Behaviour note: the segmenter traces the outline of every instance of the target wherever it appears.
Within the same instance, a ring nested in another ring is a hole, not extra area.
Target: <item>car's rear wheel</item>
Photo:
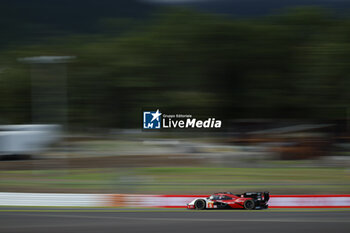
[[[253,200],[246,200],[244,203],[244,208],[248,210],[253,210],[255,208],[255,204]]]
[[[199,199],[195,201],[195,205],[194,203],[196,209],[201,210],[205,209],[206,205],[206,204],[205,200],[201,199]]]

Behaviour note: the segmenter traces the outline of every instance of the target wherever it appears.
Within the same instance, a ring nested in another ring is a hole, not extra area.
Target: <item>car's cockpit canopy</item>
[[[211,200],[229,200],[233,198],[227,195],[219,194],[218,195],[216,194],[212,195],[208,198]]]

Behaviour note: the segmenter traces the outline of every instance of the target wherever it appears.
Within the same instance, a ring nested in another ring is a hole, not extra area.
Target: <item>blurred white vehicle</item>
[[[58,141],[60,137],[61,131],[61,127],[58,125],[0,125],[0,156],[9,155],[33,155],[41,152],[45,150],[49,145]]]

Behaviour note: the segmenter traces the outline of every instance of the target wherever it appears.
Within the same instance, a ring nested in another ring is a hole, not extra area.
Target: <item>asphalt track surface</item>
[[[54,233],[58,232],[71,233],[78,233],[131,232],[160,232],[164,233],[183,232],[240,232],[267,232],[272,233],[291,232],[295,233],[306,232],[314,232],[318,233],[327,232],[337,233],[346,232],[350,232],[350,211],[326,210],[321,211],[317,210],[313,210],[304,212],[302,210],[264,211],[248,211],[242,210],[228,211],[154,210],[116,209],[61,209],[29,208],[0,208],[0,233],[7,233],[15,232],[22,233]]]

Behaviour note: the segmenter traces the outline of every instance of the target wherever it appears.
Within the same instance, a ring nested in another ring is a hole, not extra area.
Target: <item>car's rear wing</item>
[[[270,197],[270,196],[269,192],[245,192],[247,193],[239,194],[236,196],[241,196],[249,198],[253,198],[255,201],[259,201],[267,203],[269,201]]]

